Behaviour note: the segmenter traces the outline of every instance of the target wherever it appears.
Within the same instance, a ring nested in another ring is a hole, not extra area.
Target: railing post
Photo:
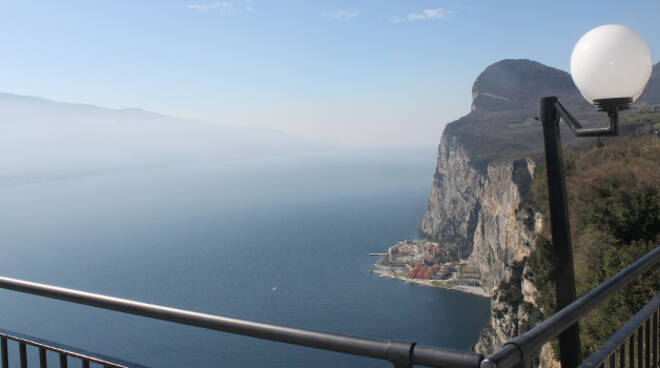
[[[656,368],[658,361],[658,311],[657,309],[653,312],[652,321],[652,325],[651,329],[652,329],[651,336],[652,342],[651,340],[652,346],[652,366]]]
[[[60,367],[61,368],[67,368],[68,366],[68,362],[67,355],[64,353],[60,353],[59,357]]]
[[[8,347],[7,338],[5,337],[0,337],[0,359],[2,364],[2,368],[8,368]]]
[[[23,368],[27,368],[27,351],[26,344],[23,342],[19,342],[19,349],[20,367]]]
[[[543,127],[547,173],[552,241],[552,251],[557,304],[557,310],[560,310],[572,303],[576,298],[575,282],[566,191],[565,174],[560,137],[560,116],[556,106],[558,99],[554,97],[545,97],[540,99],[540,109],[539,114]],[[578,366],[580,356],[579,325],[575,323],[559,335],[560,351],[560,357],[562,368],[574,368]]]
[[[40,368],[47,368],[47,359],[46,350],[44,347],[40,347],[39,350],[39,356],[40,364]]]

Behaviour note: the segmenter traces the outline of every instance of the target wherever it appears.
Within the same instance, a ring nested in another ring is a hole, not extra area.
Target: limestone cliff
[[[507,268],[515,261],[521,261],[530,253],[540,221],[529,203],[530,189],[542,150],[542,133],[540,123],[533,119],[537,112],[538,101],[541,96],[558,95],[562,101],[584,117],[588,107],[566,73],[529,60],[504,60],[490,66],[480,74],[473,86],[472,112],[446,127],[438,149],[437,165],[427,210],[420,224],[420,232],[426,237],[452,246],[459,257],[468,259],[482,275],[485,287],[492,293],[502,281],[508,280]],[[571,138],[564,136],[566,142]]]
[[[454,136],[443,135],[439,148],[437,164],[427,210],[420,224],[420,231],[429,238],[436,240],[440,240],[445,244],[452,246],[457,250],[458,256],[462,258],[469,255],[472,250],[473,237],[476,227],[479,209],[479,192],[483,185],[484,177],[472,166],[470,157]]]
[[[534,325],[542,317],[535,303],[537,292],[532,280],[526,277],[525,260],[534,246],[536,234],[541,224],[540,216],[535,213],[530,202],[530,189],[542,151],[542,133],[540,124],[534,119],[539,97],[549,95],[557,95],[579,115],[585,116],[587,108],[567,73],[529,60],[504,60],[488,67],[478,78],[474,85],[472,111],[466,116],[448,125],[439,144],[436,171],[427,210],[420,224],[420,233],[425,237],[450,246],[458,257],[466,259],[481,273],[482,284],[492,296],[490,323],[484,330],[475,349],[485,355],[498,348],[507,340]],[[551,354],[545,353],[544,365],[552,364]]]
[[[537,291],[532,281],[525,277],[524,268],[519,269],[531,251],[535,241],[535,235],[541,225],[541,216],[534,212],[527,198],[535,174],[536,162],[530,157],[507,160],[496,160],[487,165],[484,173],[472,165],[469,155],[456,138],[445,134],[439,147],[437,167],[427,211],[420,225],[420,231],[428,237],[455,247],[458,255],[466,258],[480,272],[483,287],[492,295],[490,324],[483,331],[475,349],[483,354],[489,354],[501,346],[505,341],[529,328],[539,320],[541,314],[535,303]],[[522,301],[508,299],[503,296],[502,283],[515,290],[515,294],[522,295]],[[545,363],[552,363],[551,354],[546,354]]]
[[[506,276],[506,268],[513,260],[520,260],[529,254],[534,238],[536,219],[535,214],[523,198],[527,193],[533,179],[536,163],[530,158],[494,162],[488,165],[485,174],[472,166],[470,156],[454,136],[444,135],[439,147],[438,160],[427,211],[420,224],[420,231],[427,237],[455,247],[458,256],[469,260],[481,274],[484,285],[490,293]]]
[[[479,194],[480,210],[477,217],[477,222],[473,237],[473,251],[469,259],[482,276],[482,280],[489,290],[494,290],[502,280],[508,279],[507,268],[515,261],[521,261],[530,254],[535,238],[535,229],[539,226],[541,218],[535,214],[532,208],[523,197],[527,196],[534,176],[535,163],[530,157],[517,160],[492,163],[488,168],[485,183]]]

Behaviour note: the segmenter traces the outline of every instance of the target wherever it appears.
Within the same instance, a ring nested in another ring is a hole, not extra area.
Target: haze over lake
[[[29,184],[0,186],[0,225],[4,250],[0,265],[2,275],[159,304],[234,317],[372,337],[415,341],[424,344],[468,350],[488,319],[488,299],[447,290],[426,288],[374,276],[366,271],[376,260],[367,253],[383,251],[398,241],[415,236],[418,223],[425,209],[432,178],[434,149],[413,151],[392,150],[309,153],[136,171]],[[200,366],[257,367],[376,367],[389,366],[381,362],[161,322],[0,290],[0,326],[147,365],[162,367]]]

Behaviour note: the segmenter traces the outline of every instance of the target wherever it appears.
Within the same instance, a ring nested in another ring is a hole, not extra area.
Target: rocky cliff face
[[[420,232],[426,237],[450,246],[459,257],[467,259],[480,272],[483,285],[492,296],[490,324],[485,328],[476,347],[477,351],[487,355],[500,347],[506,340],[524,331],[541,319],[541,313],[535,305],[537,291],[532,281],[525,277],[525,258],[531,253],[541,222],[540,215],[535,213],[530,203],[530,189],[542,148],[542,133],[540,124],[534,118],[540,96],[556,95],[579,115],[587,110],[588,106],[582,99],[567,73],[529,60],[504,60],[488,67],[478,78],[473,87],[473,101],[471,113],[447,126],[439,146],[436,171],[427,210],[420,224]],[[553,361],[547,349],[542,363],[552,365]]]
[[[420,232],[426,237],[453,246],[458,256],[469,260],[481,273],[486,288],[493,293],[500,282],[508,279],[507,268],[515,261],[520,261],[530,253],[539,221],[529,202],[530,188],[542,150],[541,124],[532,118],[537,112],[539,97],[553,95],[559,96],[564,104],[582,113],[588,108],[567,73],[529,60],[503,60],[488,67],[479,76],[473,86],[472,113],[447,125],[439,146],[436,170],[427,210],[420,224]]]
[[[444,135],[439,147],[438,160],[427,211],[420,224],[420,230],[426,237],[440,241],[455,248],[460,258],[468,258],[482,276],[483,283],[488,292],[493,292],[497,285],[506,278],[506,267],[515,260],[520,260],[529,254],[534,240],[536,216],[523,197],[527,195],[532,181],[536,164],[531,158],[494,162],[488,165],[485,174],[473,166],[469,155],[455,136]]]
[[[454,136],[443,135],[438,151],[438,157],[432,189],[427,210],[420,224],[420,231],[427,237],[434,240],[440,240],[445,244],[456,249],[459,257],[463,258],[469,256],[472,251],[473,237],[476,227],[480,204],[479,199],[479,192],[483,185],[484,177],[472,166],[470,156]]]
[[[420,231],[428,237],[456,248],[458,257],[466,258],[481,273],[482,285],[492,296],[490,322],[483,331],[475,347],[478,352],[487,355],[499,348],[509,339],[527,329],[541,318],[535,303],[537,291],[532,281],[524,277],[524,270],[515,271],[515,263],[521,263],[531,251],[541,223],[540,216],[533,211],[527,200],[535,172],[536,162],[529,157],[507,160],[496,160],[488,164],[484,172],[473,166],[470,155],[455,136],[444,134],[439,146],[437,167],[427,210],[420,225]],[[504,291],[499,289],[503,283],[510,284],[519,293],[523,295],[523,302],[509,300],[503,297]],[[553,364],[552,354],[546,353],[544,364]]]
[[[445,134],[439,146],[437,167],[427,211],[420,225],[420,231],[428,237],[453,247],[457,250],[457,255],[468,260],[481,274],[482,285],[492,296],[490,322],[483,331],[475,347],[477,351],[485,355],[492,353],[500,347],[509,339],[528,329],[541,319],[541,314],[535,303],[537,292],[532,280],[524,277],[525,269],[515,270],[516,265],[524,264],[524,260],[530,253],[534,244],[536,234],[542,224],[540,215],[535,213],[527,199],[537,163],[530,157],[507,160],[497,160],[489,163],[484,173],[473,166],[470,156],[456,137]],[[501,288],[504,282],[522,296],[522,302],[506,299]],[[535,363],[543,362],[543,366],[556,366],[551,352],[547,346],[543,359],[534,359]]]
[[[485,182],[479,193],[480,210],[477,217],[477,222],[473,237],[473,251],[469,260],[481,274],[485,287],[492,291],[498,286],[501,281],[509,278],[508,267],[515,261],[521,261],[528,256],[535,241],[535,230],[539,225],[542,217],[536,214],[528,203],[523,197],[528,196],[530,187],[534,176],[535,163],[530,157],[517,160],[498,162],[489,165]]]

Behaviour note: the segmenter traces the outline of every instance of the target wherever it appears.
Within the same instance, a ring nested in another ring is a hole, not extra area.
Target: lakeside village
[[[467,264],[466,260],[458,260],[450,254],[447,248],[438,243],[426,240],[412,240],[408,239],[398,243],[388,249],[387,253],[371,253],[371,255],[381,257],[370,271],[382,277],[391,278],[426,286],[451,289],[487,297],[489,296],[480,284],[480,275],[473,266]]]

